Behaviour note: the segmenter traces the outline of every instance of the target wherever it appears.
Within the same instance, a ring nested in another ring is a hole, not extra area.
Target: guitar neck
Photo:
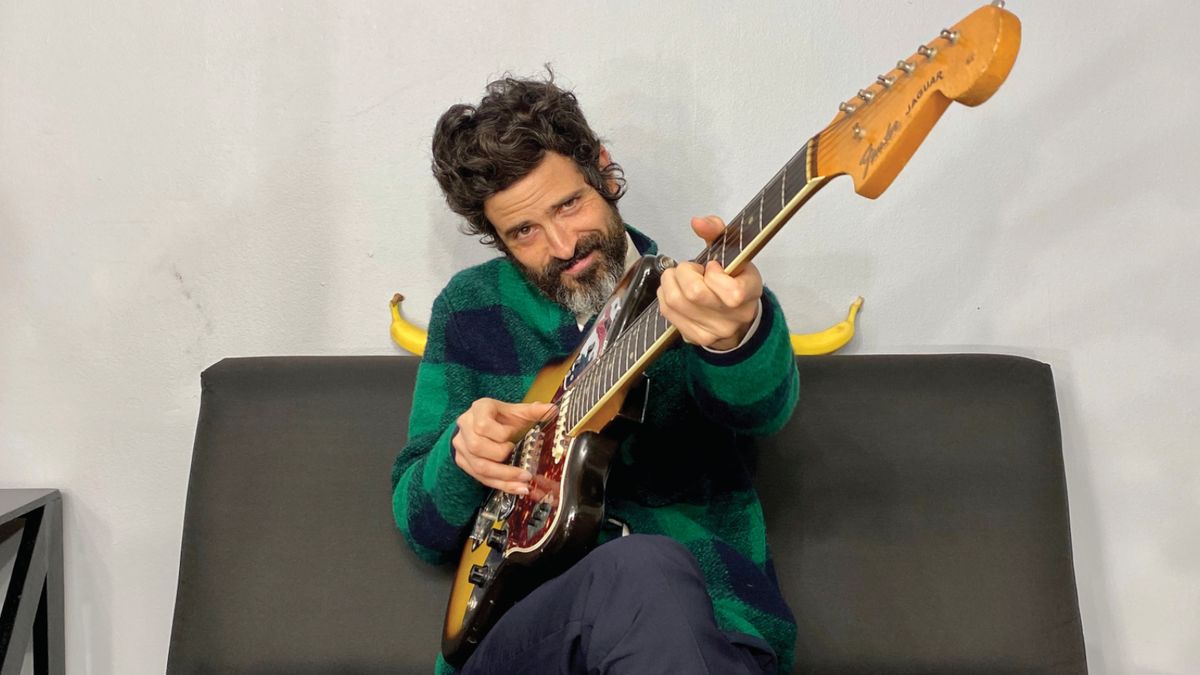
[[[856,193],[874,199],[885,191],[953,100],[974,107],[989,99],[1008,77],[1020,46],[1021,22],[997,0],[976,10],[905,59],[850,100],[841,104],[836,118],[817,135],[810,139],[731,221],[722,234],[693,260],[702,264],[716,259],[729,274],[736,274],[812,195],[836,175],[852,175]],[[655,301],[571,384],[563,413],[571,435],[579,435],[598,414],[677,337],[677,330],[662,316]]]
[[[805,202],[830,179],[817,175],[815,162],[818,138],[814,137],[807,142],[767,183],[729,223],[721,235],[692,260],[702,265],[713,260],[718,261],[728,274],[736,274],[745,263],[752,259]]]
[[[818,137],[814,137],[793,156],[728,224],[724,232],[691,261],[704,265],[713,260],[718,261],[728,274],[734,275],[762,249],[803,204],[831,179],[817,175],[815,162]],[[642,373],[678,336],[678,332],[660,312],[658,302],[653,301],[572,386],[569,397],[561,413],[572,436],[586,429],[594,415],[631,381]]]

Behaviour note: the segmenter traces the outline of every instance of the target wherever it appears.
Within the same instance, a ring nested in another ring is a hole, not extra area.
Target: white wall
[[[10,0],[0,4],[0,486],[59,486],[66,494],[68,661],[72,674],[161,673],[166,659],[200,370],[223,357],[270,354],[389,354],[387,299],[399,289],[411,298],[405,308],[421,322],[452,270],[488,256],[472,239],[458,235],[427,168],[433,120],[449,103],[478,99],[487,80],[507,69],[529,75],[548,60],[573,87],[630,179],[623,214],[655,235],[668,253],[694,254],[689,214],[733,214],[801,143],[833,118],[838,103],[974,8],[976,1],[918,0],[860,3],[688,3],[486,3],[297,3]],[[1006,86],[980,109],[952,108],[893,187],[875,203],[855,196],[843,177],[826,188],[759,259],[796,332],[837,322],[854,294],[867,297],[851,353],[988,351],[1027,355],[1052,364],[1059,388],[1079,590],[1092,673],[1190,673],[1200,665],[1200,457],[1197,453],[1197,275],[1197,207],[1188,185],[1200,172],[1197,157],[1195,3],[1011,2],[1024,24],[1023,51]]]

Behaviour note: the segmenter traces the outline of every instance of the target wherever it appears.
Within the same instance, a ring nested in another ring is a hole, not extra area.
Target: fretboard
[[[704,265],[713,260],[718,261],[727,273],[734,274],[758,252],[807,199],[829,180],[817,175],[815,165],[817,138],[813,137],[799,150],[728,224],[724,232],[691,261]],[[645,369],[678,335],[677,331],[659,311],[658,301],[653,301],[571,385],[565,408],[560,411],[560,418],[574,435],[594,412],[612,395]]]

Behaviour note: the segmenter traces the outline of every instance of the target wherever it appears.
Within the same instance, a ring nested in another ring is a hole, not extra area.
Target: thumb
[[[537,402],[530,403],[513,403],[504,405],[500,409],[501,413],[517,420],[528,422],[537,422],[549,416],[556,407],[553,403]]]
[[[716,238],[720,236],[725,227],[724,222],[718,217],[714,215],[703,217],[693,217],[691,220],[691,226],[696,235],[704,239],[707,244],[711,244]]]

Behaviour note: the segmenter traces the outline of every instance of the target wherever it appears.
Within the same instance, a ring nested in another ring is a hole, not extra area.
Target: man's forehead
[[[484,200],[484,214],[496,226],[514,225],[552,209],[559,203],[586,185],[583,175],[572,160],[560,154],[547,152],[541,162],[528,174],[511,185]]]

